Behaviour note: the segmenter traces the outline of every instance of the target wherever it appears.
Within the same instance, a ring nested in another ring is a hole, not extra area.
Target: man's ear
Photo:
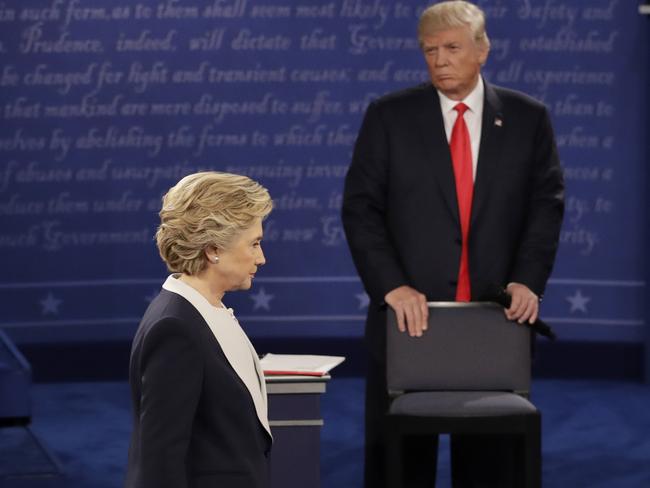
[[[486,62],[487,61],[490,49],[489,46],[484,45],[484,43],[479,43],[479,61],[482,67]]]

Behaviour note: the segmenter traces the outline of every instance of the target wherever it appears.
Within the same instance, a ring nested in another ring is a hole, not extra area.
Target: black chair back
[[[532,333],[526,326],[506,320],[502,306],[488,302],[429,302],[428,330],[420,337],[412,337],[398,331],[395,313],[389,308],[387,323],[387,379],[389,392],[396,393],[407,391],[513,391],[524,395],[530,390],[531,349],[530,344]]]

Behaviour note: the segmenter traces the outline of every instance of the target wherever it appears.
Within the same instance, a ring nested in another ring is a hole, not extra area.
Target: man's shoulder
[[[533,110],[545,110],[546,106],[543,102],[523,92],[516,90],[492,84],[486,83],[486,88],[487,96],[490,97],[490,91],[496,95],[498,99],[504,106],[516,109],[519,108]]]
[[[428,99],[435,94],[435,90],[431,84],[432,83],[422,83],[422,84],[388,93],[378,98],[373,102],[376,106],[383,107],[402,107],[411,105],[416,106],[426,99]]]

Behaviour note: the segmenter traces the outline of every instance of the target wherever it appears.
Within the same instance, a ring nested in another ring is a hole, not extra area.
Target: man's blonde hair
[[[432,5],[423,11],[418,22],[418,39],[421,46],[423,41],[423,37],[432,35],[439,31],[457,27],[468,26],[475,42],[482,48],[489,49],[490,43],[485,27],[485,16],[483,11],[477,6],[469,2],[462,0],[449,0]]]
[[[170,271],[195,275],[204,269],[206,265],[205,250],[210,247],[218,249],[227,249],[240,232],[250,227],[257,218],[265,219],[272,209],[272,200],[267,190],[262,186],[248,177],[220,172],[200,172],[184,177],[164,195],[159,215],[161,222],[156,233],[156,242],[160,255]]]

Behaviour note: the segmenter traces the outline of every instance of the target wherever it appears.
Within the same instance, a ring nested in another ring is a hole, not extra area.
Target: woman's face
[[[213,267],[222,284],[224,291],[245,290],[250,288],[255,274],[259,266],[265,265],[265,260],[261,245],[263,234],[261,218],[257,218],[251,226],[241,231],[228,248],[216,252],[219,259],[218,263]]]

